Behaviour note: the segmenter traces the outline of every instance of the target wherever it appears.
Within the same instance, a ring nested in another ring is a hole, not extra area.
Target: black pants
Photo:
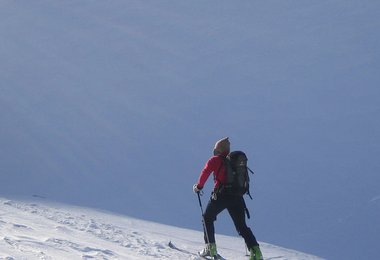
[[[250,228],[246,225],[245,212],[245,204],[243,196],[237,196],[226,194],[219,194],[216,200],[211,198],[204,213],[204,227],[206,228],[204,238],[206,243],[215,243],[215,235],[214,222],[218,214],[222,212],[225,209],[227,209],[232,219],[236,229],[239,234],[243,237],[248,248],[258,245],[258,243]]]

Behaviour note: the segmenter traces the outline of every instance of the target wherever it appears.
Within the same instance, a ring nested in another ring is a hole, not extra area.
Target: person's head
[[[230,151],[230,142],[228,137],[226,137],[222,139],[217,141],[215,144],[213,152],[214,155],[222,154],[227,155]]]

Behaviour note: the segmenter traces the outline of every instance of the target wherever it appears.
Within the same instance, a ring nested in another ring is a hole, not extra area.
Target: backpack
[[[227,155],[224,159],[224,164],[226,168],[226,182],[223,186],[222,189],[231,194],[241,196],[247,193],[252,200],[249,189],[249,184],[250,180],[248,172],[249,170],[253,175],[253,171],[248,168],[247,163],[248,159],[245,153],[241,151],[233,151]]]

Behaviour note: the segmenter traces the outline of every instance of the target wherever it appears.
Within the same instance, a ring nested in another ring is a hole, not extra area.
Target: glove
[[[198,187],[198,184],[194,184],[193,189],[194,193],[199,193],[202,189]]]

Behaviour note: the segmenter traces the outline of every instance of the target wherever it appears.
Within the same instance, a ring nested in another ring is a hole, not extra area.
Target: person
[[[242,195],[237,195],[229,193],[227,188],[221,189],[221,188],[226,182],[226,167],[224,167],[224,160],[230,151],[230,142],[228,136],[216,142],[213,152],[214,154],[206,163],[199,176],[197,183],[194,184],[193,189],[195,193],[200,193],[212,172],[214,176],[214,190],[203,215],[204,236],[205,246],[203,250],[199,252],[200,256],[209,256],[214,258],[218,256],[215,238],[214,222],[216,219],[217,215],[226,209],[231,217],[238,233],[243,237],[247,247],[250,251],[250,260],[259,260],[263,259],[259,244],[250,228],[247,226],[245,217],[246,207],[244,199]]]

